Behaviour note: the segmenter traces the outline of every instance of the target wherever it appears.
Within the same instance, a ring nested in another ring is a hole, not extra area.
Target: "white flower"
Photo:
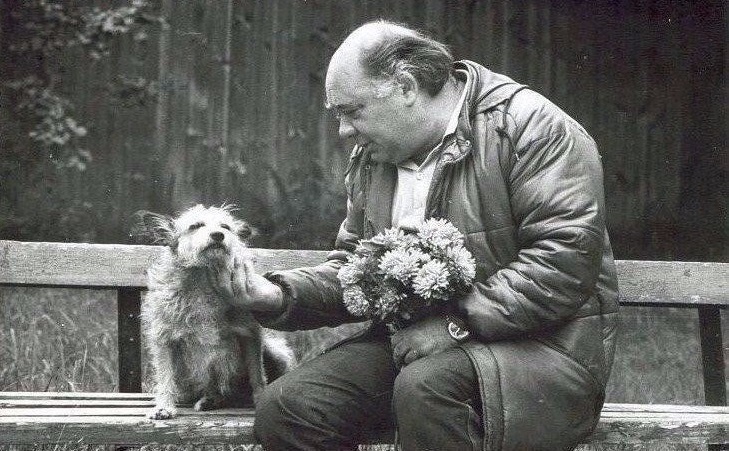
[[[359,265],[352,263],[347,263],[342,266],[339,270],[337,276],[343,286],[348,285],[352,285],[358,283],[363,277],[363,273]]]
[[[443,250],[451,246],[458,245],[462,245],[464,238],[460,231],[451,223],[444,219],[438,219],[432,218],[424,221],[418,229],[418,235],[426,244],[438,249]]]
[[[353,316],[367,316],[370,312],[370,305],[362,289],[357,284],[344,288],[343,293],[343,301],[346,308]]]
[[[410,254],[412,259],[416,259],[419,266],[432,260],[432,256],[424,252],[417,248],[408,249],[408,254]]]
[[[385,275],[393,278],[405,284],[412,279],[419,269],[421,262],[429,260],[429,256],[417,250],[404,250],[399,248],[386,252],[381,258],[378,267]]]
[[[437,298],[443,298],[445,295],[444,291],[448,286],[448,272],[446,264],[438,260],[431,260],[423,265],[416,276],[413,281],[413,289],[416,294],[426,299]]]
[[[471,253],[463,246],[454,246],[446,250],[446,257],[452,261],[458,276],[460,280],[466,283],[471,283],[475,277],[476,273],[475,261]]]
[[[401,229],[393,227],[388,229],[377,235],[370,240],[371,241],[384,247],[388,249],[392,249],[396,248],[400,246],[408,240],[405,234]]]

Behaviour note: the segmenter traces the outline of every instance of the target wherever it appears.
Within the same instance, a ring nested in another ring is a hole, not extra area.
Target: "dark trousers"
[[[469,358],[461,348],[455,348],[415,361],[399,371],[395,368],[387,338],[347,343],[301,365],[272,383],[259,399],[256,410],[255,432],[266,450],[352,450],[369,432],[397,427],[402,450],[478,450],[482,448],[483,432],[477,376]]]

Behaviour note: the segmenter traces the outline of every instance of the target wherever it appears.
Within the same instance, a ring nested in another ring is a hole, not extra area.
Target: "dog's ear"
[[[131,231],[130,236],[134,237],[137,241],[149,244],[160,244],[170,246],[174,246],[174,225],[171,217],[143,210],[140,210],[134,213],[134,224]]]
[[[257,230],[244,221],[237,221],[237,233],[240,239],[246,242],[257,236]]]

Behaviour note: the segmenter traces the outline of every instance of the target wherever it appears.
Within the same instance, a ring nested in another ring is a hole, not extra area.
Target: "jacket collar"
[[[460,160],[470,153],[473,145],[473,137],[472,122],[474,117],[508,100],[515,92],[525,87],[507,76],[493,72],[474,62],[467,60],[462,60],[454,63],[454,69],[458,78],[465,82],[466,98],[463,104],[456,133],[456,146],[452,146],[444,156],[446,160],[454,162]]]

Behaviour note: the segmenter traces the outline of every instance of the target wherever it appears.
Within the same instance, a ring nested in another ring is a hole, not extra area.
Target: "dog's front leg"
[[[216,367],[211,365],[211,366],[208,370],[208,381],[201,398],[193,405],[194,410],[199,411],[213,410],[224,405],[225,401],[224,397],[221,393],[219,383],[222,372]]]
[[[177,412],[175,404],[176,399],[177,385],[174,378],[175,358],[172,347],[168,345],[160,345],[157,354],[154,359],[155,375],[156,380],[155,395],[155,406],[148,414],[149,418],[158,420],[171,418],[176,416]]]
[[[248,373],[249,383],[252,390],[252,396],[254,404],[255,405],[266,386],[266,380],[263,362],[262,338],[260,334],[246,340],[247,353],[250,357],[249,364],[247,369]]]

